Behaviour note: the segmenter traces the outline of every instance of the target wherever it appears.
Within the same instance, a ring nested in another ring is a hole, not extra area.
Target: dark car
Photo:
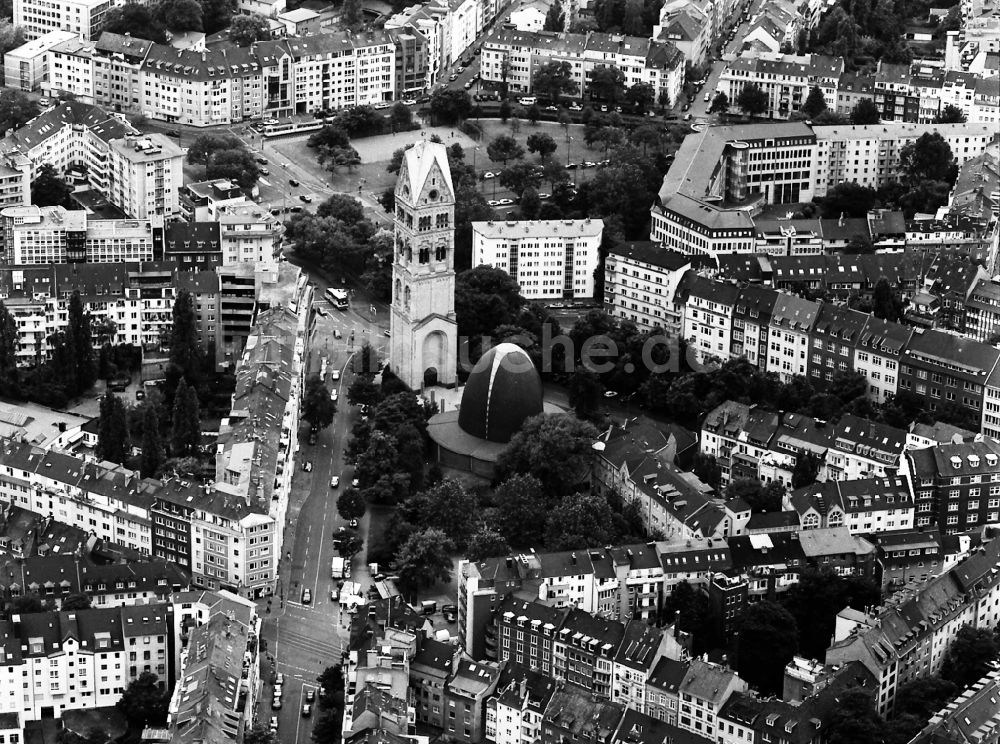
[[[298,187],[300,184],[298,180],[294,179],[289,179],[289,184],[293,187]]]
[[[256,158],[256,162],[261,165],[268,165],[268,161],[265,157],[259,156]]]
[[[307,688],[305,695],[305,700],[309,703],[313,703],[315,699],[316,693],[315,688]]]
[[[306,203],[311,203],[312,201],[312,197],[308,195],[302,194],[304,195],[300,195],[300,200]]]
[[[445,620],[450,623],[453,623],[457,621],[457,613],[458,609],[456,605],[452,604],[447,604],[442,607],[442,613]]]

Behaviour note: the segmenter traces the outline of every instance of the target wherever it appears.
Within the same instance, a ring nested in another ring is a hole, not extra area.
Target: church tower
[[[427,384],[449,385],[455,383],[457,368],[457,328],[455,312],[454,231],[455,196],[445,145],[423,140],[405,152],[395,188],[394,251],[389,360],[391,370],[415,391]]]

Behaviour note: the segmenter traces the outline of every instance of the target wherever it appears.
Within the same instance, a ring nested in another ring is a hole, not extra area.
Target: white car
[[[546,200],[550,198],[551,198],[551,194],[550,194],[546,192],[542,192],[538,194],[538,196],[540,200]]]
[[[489,200],[488,203],[489,206],[494,207],[500,206],[501,204],[500,200]]]
[[[386,109],[392,106],[392,102],[381,102],[374,105],[375,110],[381,110]]]
[[[583,107],[579,104],[574,102],[568,108],[569,110],[574,111],[582,111]]]
[[[502,206],[509,206],[514,204],[515,203],[513,199],[506,198],[498,200],[501,207]]]
[[[332,476],[330,483],[330,488],[335,489],[339,487],[340,480],[339,476]]]
[[[332,381],[336,381],[340,380],[341,376],[341,374],[340,370],[336,369],[335,369],[331,371],[331,379]]]
[[[485,171],[482,175],[483,180],[496,178],[498,175],[497,173],[490,171]]]
[[[359,479],[355,478],[352,481],[352,487],[357,488],[359,485]]]
[[[330,394],[331,399],[333,402],[337,402],[339,397],[339,395],[338,390],[335,388],[331,390],[331,396]]]
[[[518,99],[518,103],[524,106],[529,106],[537,104],[537,98],[533,96],[525,96]]]
[[[401,101],[404,105],[409,106],[413,106],[417,104],[417,101],[414,99],[404,99]]]

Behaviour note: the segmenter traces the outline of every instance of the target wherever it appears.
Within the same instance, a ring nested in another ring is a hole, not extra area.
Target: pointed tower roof
[[[449,192],[453,197],[455,193],[451,177],[446,148],[445,144],[423,140],[407,150],[404,155],[409,184],[410,192],[415,198],[421,193],[425,182],[434,164],[438,164]]]

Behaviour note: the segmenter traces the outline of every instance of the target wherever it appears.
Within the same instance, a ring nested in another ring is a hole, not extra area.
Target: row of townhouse
[[[30,185],[43,165],[51,165],[69,178],[84,180],[130,217],[141,220],[178,213],[177,191],[183,183],[182,163],[184,153],[175,142],[160,134],[141,134],[122,117],[109,114],[101,108],[78,101],[67,101],[47,110],[0,140],[0,150],[9,165],[11,183],[0,196],[1,207],[30,205]]]
[[[91,532],[93,536],[172,562],[191,572],[195,584],[212,589],[225,588],[244,596],[257,597],[274,592],[292,475],[302,382],[304,321],[286,309],[276,308],[261,313],[236,367],[237,387],[229,416],[222,421],[216,447],[216,477],[212,484],[203,486],[173,477],[161,481],[139,478],[136,472],[52,450],[46,451],[21,441],[5,440],[1,453],[0,497],[5,502]]]
[[[595,69],[613,66],[623,72],[625,88],[641,83],[651,85],[658,102],[679,100],[684,80],[684,56],[673,44],[644,38],[594,32],[583,34],[544,31],[528,32],[503,27],[491,33],[483,43],[480,65],[482,80],[486,82],[504,83],[515,93],[535,93],[534,79],[537,69],[551,62],[567,63],[577,87],[574,97],[593,96],[591,81]]]
[[[53,93],[70,92],[79,100],[119,111],[141,113],[152,118],[197,126],[227,124],[265,117],[277,117],[380,103],[403,95],[397,88],[397,69],[416,64],[412,43],[396,43],[399,33],[377,30],[368,32],[341,31],[259,42],[245,48],[229,44],[207,50],[181,49],[113,33],[103,33],[99,39],[91,43],[66,42],[55,46],[47,53],[48,87]],[[402,78],[411,79],[412,71]]]
[[[849,482],[869,478],[885,478],[897,473],[906,443],[906,431],[850,414],[843,415],[836,423],[822,421],[800,414],[768,411],[741,402],[727,401],[706,414],[702,424],[700,440],[702,453],[716,457],[722,468],[722,482],[727,484],[733,480],[747,478],[789,485],[796,457],[811,453],[817,460],[819,481]]]
[[[838,615],[834,638],[826,653],[826,663],[831,664],[862,663],[875,678],[874,701],[877,711],[884,715],[892,711],[898,690],[910,681],[937,674],[959,629],[966,626],[994,630],[1000,621],[1000,540],[995,539],[982,545],[949,571],[913,588],[907,587],[893,595],[884,605],[869,614],[847,608]]]
[[[901,149],[926,133],[938,132],[948,144],[959,167],[984,154],[997,137],[994,125],[980,123],[946,124],[810,125],[802,121],[703,128],[685,138],[663,180],[658,196],[651,209],[651,240],[679,253],[715,257],[728,254],[766,252],[768,243],[758,241],[754,215],[764,205],[799,203],[827,195],[829,188],[848,181],[876,189],[898,178]],[[855,234],[879,235],[886,229],[875,216],[865,228],[846,231],[833,220],[822,223],[823,229],[841,227],[841,247]],[[814,239],[786,244],[782,252],[779,241],[777,252],[815,253]],[[900,219],[895,243],[905,244],[905,227]],[[780,222],[774,229],[780,235],[786,228]],[[824,241],[824,248],[837,248],[833,241]]]
[[[97,563],[88,556],[50,553],[46,555],[30,555],[19,559],[5,558],[6,565],[0,575],[0,594],[5,600],[25,596],[33,596],[44,602],[52,602],[57,610],[68,595],[83,593],[89,597],[94,608],[101,608],[128,605],[146,605],[167,601],[171,593],[187,589],[190,577],[175,563],[159,560],[132,561],[106,564]]]
[[[837,99],[838,82],[845,69],[843,58],[814,54],[800,56],[787,54],[764,52],[759,54],[743,55],[729,62],[720,76],[716,91],[725,95],[733,106],[747,85],[756,85],[767,97],[767,117],[784,120],[800,112],[812,89],[817,88],[821,91],[828,106],[832,107]]]
[[[989,344],[947,331],[907,327],[835,304],[816,302],[782,291],[753,287],[740,287],[727,282],[709,280],[688,271],[673,299],[680,306],[681,335],[688,340],[694,359],[705,364],[743,357],[786,382],[799,375],[822,387],[832,381],[837,373],[856,372],[867,378],[869,399],[880,405],[902,390],[926,398],[930,412],[947,403],[959,406],[980,422],[984,433],[994,436],[1000,435],[1000,352]],[[626,318],[628,313],[614,312]]]
[[[261,638],[262,619],[254,602],[229,592],[188,591],[176,593],[172,598],[174,621],[172,625],[176,672],[170,678],[172,685],[168,709],[168,728],[172,742],[193,742],[218,743],[242,741],[244,734],[254,728],[263,713],[259,700],[262,687],[260,655],[264,645]]]
[[[495,612],[492,630],[498,661],[515,667],[536,670],[555,683],[553,697],[563,690],[582,690],[591,698],[649,715],[670,725],[714,741],[717,730],[717,714],[732,693],[747,690],[747,684],[728,668],[700,660],[680,661],[688,654],[672,635],[672,629],[656,628],[639,620],[625,624],[595,616],[578,609],[557,610],[539,603],[507,597]],[[515,698],[512,705],[492,702],[498,735],[509,708],[520,707],[522,700]],[[676,685],[663,685],[661,679],[674,676],[679,680]],[[543,731],[548,711],[543,710],[540,716]]]
[[[52,334],[67,328],[69,305],[72,294],[78,292],[86,310],[91,314],[98,342],[125,343],[148,350],[160,349],[172,322],[172,309],[177,292],[184,290],[191,294],[196,314],[198,338],[206,350],[213,350],[219,363],[234,363],[252,326],[253,312],[266,295],[270,277],[267,271],[245,271],[242,264],[210,268],[182,267],[173,261],[33,266],[0,270],[0,294],[15,322],[17,333],[15,355],[19,366],[33,366],[50,355]],[[250,282],[245,285],[235,285],[246,273]]]
[[[17,715],[20,723],[61,716],[65,710],[115,706],[130,682],[145,672],[157,674],[165,690],[175,677],[173,633],[173,607],[169,602],[108,608],[22,614],[13,613],[0,624],[0,713]]]
[[[970,686],[932,716],[926,725],[912,740],[912,744],[929,744],[959,737],[966,738],[973,736],[979,737],[981,741],[994,741],[1000,739],[1000,722],[997,715],[997,702],[1000,697],[1000,669],[991,669],[985,676]]]
[[[712,584],[719,580],[719,605],[735,613],[748,602],[780,593],[797,582],[800,572],[810,568],[826,568],[842,574],[878,578],[878,547],[843,526],[810,529],[799,533],[743,534],[726,538],[694,538],[564,552],[519,554],[476,562],[462,561],[459,567],[458,610],[458,635],[460,648],[473,659],[497,658],[497,635],[490,629],[493,615],[508,596],[548,606],[553,612],[575,609],[622,623],[635,620],[653,622],[661,612],[664,601],[682,581],[713,594]]]
[[[213,204],[214,209],[195,222],[171,222],[165,226],[162,218],[101,220],[89,219],[86,210],[67,210],[61,206],[39,207],[32,205],[0,209],[0,253],[8,264],[21,267],[73,264],[117,264],[158,260],[177,261],[182,267],[204,270],[243,263],[272,265],[280,257],[284,227],[280,220],[264,208],[245,200],[238,188],[224,180],[187,185],[182,192],[182,200],[202,186],[231,196],[235,190],[239,195]]]
[[[1000,119],[1000,77],[929,67],[920,63],[909,65],[880,62],[873,73],[846,72],[843,58],[818,55],[783,54],[773,47],[784,34],[771,22],[750,31],[761,42],[762,50],[755,49],[729,62],[720,77],[718,91],[725,94],[732,106],[746,85],[754,84],[768,96],[767,116],[784,120],[799,112],[813,87],[820,90],[829,109],[847,117],[861,100],[874,101],[883,122],[934,123],[947,106],[954,106],[963,111],[968,122],[980,124],[996,124]]]

